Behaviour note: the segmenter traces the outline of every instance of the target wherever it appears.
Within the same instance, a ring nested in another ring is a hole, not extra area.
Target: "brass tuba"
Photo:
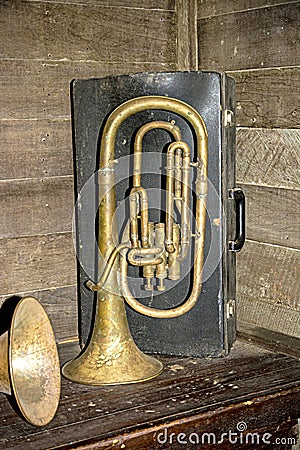
[[[154,377],[163,371],[163,364],[156,359],[141,352],[134,342],[130,333],[126,316],[124,300],[135,310],[150,317],[161,318],[173,318],[185,313],[195,305],[201,292],[204,257],[204,243],[206,212],[207,180],[207,130],[202,117],[193,107],[177,99],[161,96],[146,96],[132,99],[122,104],[111,113],[106,122],[101,139],[98,179],[100,204],[99,213],[99,234],[98,243],[100,254],[98,261],[100,279],[97,284],[89,280],[85,285],[90,289],[97,292],[97,299],[93,330],[90,340],[79,356],[65,364],[62,370],[64,376],[74,382],[96,385],[140,382]],[[182,139],[180,130],[173,122],[155,121],[143,125],[137,132],[134,144],[133,185],[130,195],[130,218],[121,242],[116,245],[118,237],[115,217],[116,203],[114,167],[115,163],[114,149],[118,128],[129,116],[145,110],[160,110],[172,112],[182,117],[190,126],[194,134],[196,162],[191,162],[191,152],[189,146]],[[127,281],[127,270],[128,264],[142,267],[146,290],[152,290],[154,275],[158,280],[157,290],[164,291],[164,278],[175,280],[180,279],[180,263],[186,258],[191,242],[191,229],[189,220],[190,176],[191,164],[197,168],[196,190],[194,246],[194,275],[193,286],[189,297],[182,305],[166,310],[156,309],[142,304],[133,297]],[[166,223],[153,224],[148,219],[148,204],[147,193],[141,184],[142,141],[146,132],[156,128],[166,129],[173,138],[167,150],[166,203]],[[174,201],[180,214],[180,226],[173,221]]]

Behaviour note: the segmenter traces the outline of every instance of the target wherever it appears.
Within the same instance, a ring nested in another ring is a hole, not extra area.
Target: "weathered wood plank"
[[[39,300],[44,307],[48,315],[52,325],[56,340],[59,343],[68,340],[76,340],[78,336],[77,297],[77,288],[74,284],[73,286],[67,286],[45,290],[25,292],[17,292],[13,294],[18,297],[33,296]],[[10,301],[10,297],[0,295],[0,307],[6,302]],[[0,316],[1,314],[1,308],[0,310]]]
[[[260,319],[268,323],[257,325],[267,328],[269,323],[271,330],[293,335],[295,332],[300,333],[300,326],[292,323],[293,317],[298,315],[292,311],[300,312],[299,283],[300,277],[300,251],[293,249],[251,241],[247,240],[244,248],[237,257],[237,296],[239,300],[240,319],[252,323],[249,319],[248,315],[259,318],[261,313],[258,312],[255,302],[261,303],[263,307],[266,303],[272,306],[277,311],[282,311],[282,322],[280,322],[280,317],[275,318],[270,315]],[[289,314],[291,319],[286,320]],[[283,330],[286,321],[286,329]],[[277,330],[277,325],[280,326]]]
[[[32,2],[10,2],[6,5],[0,4],[0,53],[3,58],[22,58],[59,60],[65,58],[78,61],[86,60],[91,61],[135,62],[154,61],[164,63],[170,63],[175,62],[176,54],[176,38],[175,13],[170,11],[164,11],[124,8],[110,8],[82,3],[74,4],[50,2],[46,3]]]
[[[73,157],[71,129],[70,120],[59,120],[55,121],[47,120],[12,120],[6,121],[0,120],[0,132],[1,136],[0,145],[0,157],[1,161],[0,170],[0,179],[35,178],[58,176],[72,175],[73,171]]]
[[[125,0],[85,0],[84,3],[93,5],[110,7],[110,8],[114,7],[118,7],[137,8],[146,10],[150,9],[175,10],[175,0],[148,0],[146,4],[140,1],[142,0],[129,0],[131,1]],[[55,3],[64,3],[62,4],[69,3],[73,4],[76,3],[83,3],[82,0],[55,0]],[[26,0],[30,2],[49,3],[49,0]]]
[[[283,68],[235,72],[227,72],[236,79],[237,122],[237,126],[261,128],[300,128],[300,107],[299,103],[300,93],[300,67]]]
[[[237,424],[242,419],[246,424],[247,432],[259,435],[259,443],[252,448],[269,449],[271,444],[265,446],[262,440],[263,435],[274,442],[278,436],[295,436],[292,427],[296,422],[300,404],[299,395],[299,374],[300,364],[297,359],[275,354],[238,341],[228,358],[162,358],[166,370],[158,377],[147,382],[128,385],[91,387],[62,380],[62,393],[57,415],[47,427],[36,429],[18,417],[5,397],[0,399],[0,409],[2,420],[0,432],[0,449],[24,449],[24,441],[27,449],[41,450],[47,448],[72,449],[76,448],[87,449],[106,448],[145,450],[160,448],[174,450],[179,450],[184,445],[178,442],[176,438],[189,440],[186,448],[209,448],[228,449],[233,446],[227,440],[229,430],[236,430]],[[69,346],[60,352],[61,360],[65,361],[75,356],[78,351],[77,346]],[[243,440],[237,447],[246,450],[250,445]],[[166,431],[167,439],[162,443]],[[278,450],[285,447],[275,446]]]
[[[193,445],[185,448],[191,449],[199,444],[204,448],[216,444],[218,450],[229,450],[232,446],[232,442],[238,442],[232,433],[230,440],[220,438],[221,443],[217,440],[219,436],[227,436],[226,430],[235,430],[236,422],[232,416],[235,414],[248,420],[247,414],[250,408],[245,407],[231,414],[230,420],[226,420],[221,429],[216,427],[217,422],[219,425],[221,420],[221,414],[215,414],[209,415],[209,420],[205,420],[205,415],[200,418],[205,421],[205,425],[199,426],[199,417],[189,417],[157,427],[156,425],[148,427],[140,426],[137,431],[130,430],[124,429],[120,432],[112,435],[112,437],[86,437],[75,444],[77,449],[86,450],[105,450],[129,448],[131,450],[152,450],[162,448],[165,450],[181,450],[182,445]],[[256,441],[260,439],[259,450],[267,450],[270,448],[270,444],[263,444],[261,436],[268,442],[267,437],[271,435],[276,443],[276,450],[291,450],[298,447],[290,447],[297,444],[297,421],[288,419],[287,421],[268,428],[256,428],[254,433],[246,432],[248,442],[244,444],[239,444],[239,450],[248,450],[251,440]],[[287,396],[285,392],[275,404],[267,405],[271,409],[281,410],[283,403],[293,402],[294,396],[299,395],[300,389],[297,389],[294,394]],[[56,448],[60,450],[74,450],[74,440],[69,439],[69,443],[58,447],[50,447],[54,450]],[[27,449],[42,450],[44,449],[37,447],[39,440],[35,435],[33,439],[34,443]],[[259,412],[267,417],[267,406],[260,408]],[[3,449],[13,448],[17,450],[23,449],[18,442],[15,447],[3,447]],[[97,430],[93,429],[92,435],[97,434]],[[93,423],[94,426],[99,428],[98,423]],[[208,428],[212,434],[205,432]],[[53,443],[57,442],[53,436]],[[253,414],[257,413],[252,408]],[[67,437],[75,432],[72,431]],[[285,441],[285,445],[280,443]]]
[[[35,290],[47,289],[76,284],[76,271],[75,252],[71,233],[64,233],[41,236],[23,237],[11,239],[0,239],[0,256],[2,263],[0,286],[1,295],[12,295],[16,292],[27,292]]]
[[[177,31],[177,70],[182,71],[189,71],[198,70],[198,53],[197,30],[197,23],[196,19],[197,13],[197,0],[178,0],[176,3]]]
[[[117,75],[146,71],[166,71],[175,69],[175,64],[147,63],[104,63],[58,61],[54,62],[42,61],[21,60],[17,61],[11,60],[0,60],[1,93],[0,98],[1,104],[0,119],[43,119],[57,117],[70,118],[70,82],[74,79],[101,77],[112,75]]]
[[[248,239],[300,249],[300,194],[299,190],[279,189],[277,188],[253,185],[248,185],[239,183],[245,193],[246,199],[246,235]]]
[[[238,321],[237,326],[237,333],[238,339],[246,340],[247,341],[269,349],[277,353],[283,353],[300,359],[300,339],[280,333],[263,328],[256,325],[250,324],[246,322]]]
[[[129,65],[117,68],[114,64],[102,66],[92,63],[77,65],[69,62],[51,63],[52,64],[33,61],[1,61],[2,69],[2,99],[1,118],[14,118],[43,117],[59,115],[69,116],[70,109],[69,104],[69,83],[74,78],[81,78],[97,76],[105,76],[110,74],[130,72]],[[232,73],[237,82],[237,97],[238,103],[237,116],[238,124],[245,126],[276,126],[299,127],[299,112],[296,105],[289,101],[289,92],[295,92],[295,99],[299,90],[299,70],[295,69],[268,70],[236,73]],[[130,71],[148,70],[172,70],[172,67],[157,67],[150,64],[142,67],[138,65]],[[21,73],[23,75],[21,85],[20,80]],[[19,108],[14,108],[17,103]]]
[[[298,338],[300,338],[300,311],[262,301],[258,298],[254,299],[244,294],[238,295],[237,310],[237,321],[246,321],[251,324],[277,332]]]
[[[199,67],[206,70],[234,70],[267,67],[290,66],[300,64],[299,50],[300,34],[299,27],[300,5],[299,2],[254,10],[237,14],[231,14],[198,20],[199,30],[198,34],[200,59]]]
[[[288,3],[295,3],[295,0],[232,0],[229,2],[222,0],[198,0],[198,18],[202,18],[233,13],[236,13],[261,8],[266,8],[272,6],[280,5]]]
[[[62,232],[71,232],[72,228],[74,197],[73,176],[65,177],[51,177],[39,179],[11,180],[0,181],[0,209],[2,212],[0,218],[0,238],[48,234]]]
[[[253,183],[295,189],[300,189],[300,155],[299,151],[300,145],[300,130],[296,129],[263,129],[237,128],[236,153],[236,162],[237,178],[238,182]]]

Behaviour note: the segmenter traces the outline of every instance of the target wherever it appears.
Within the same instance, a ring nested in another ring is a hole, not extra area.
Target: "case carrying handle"
[[[235,200],[236,216],[236,231],[234,240],[229,241],[229,250],[235,252],[239,252],[244,245],[245,239],[245,196],[241,188],[234,188],[229,190],[229,198]]]

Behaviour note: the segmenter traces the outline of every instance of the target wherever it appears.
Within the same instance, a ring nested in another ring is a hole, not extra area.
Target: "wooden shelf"
[[[259,439],[252,448],[272,448],[280,449],[291,448],[297,432],[296,427],[297,419],[300,415],[300,361],[293,357],[267,350],[240,340],[235,343],[230,355],[221,359],[204,358],[163,357],[166,369],[160,376],[151,381],[132,385],[93,387],[75,384],[63,379],[60,404],[56,416],[50,424],[43,428],[36,428],[28,424],[19,417],[5,396],[1,394],[0,403],[1,427],[0,432],[0,449],[101,449],[156,449],[199,448],[194,444],[198,438],[202,448],[238,449],[249,448],[250,439]],[[62,363],[78,353],[78,346],[68,345],[60,349]],[[238,428],[247,427],[242,437]],[[207,445],[201,445],[202,438]],[[248,433],[248,443],[244,442]]]

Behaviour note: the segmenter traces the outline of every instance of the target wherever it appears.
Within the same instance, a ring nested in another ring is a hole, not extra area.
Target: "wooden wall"
[[[0,252],[2,264],[0,283],[0,304],[11,295],[33,294],[41,300],[50,315],[58,342],[77,338],[76,266],[72,237],[73,192],[73,162],[70,115],[70,81],[75,78],[84,78],[143,71],[194,70],[200,69],[228,71],[237,81],[237,179],[247,195],[247,244],[238,258],[238,319],[300,338],[299,273],[300,238],[299,233],[299,172],[300,110],[296,103],[299,90],[298,44],[299,2],[278,0],[176,0],[150,0],[146,3],[135,0],[0,0],[0,72],[1,76],[0,145],[0,202],[1,206],[0,231]]]
[[[0,145],[0,240],[1,271],[0,286],[0,304],[9,296],[33,294],[40,299],[50,316],[58,342],[77,337],[76,263],[72,237],[73,192],[73,160],[70,115],[70,81],[75,78],[85,78],[143,71],[156,71],[175,70],[177,58],[177,24],[174,0],[154,0],[142,3],[136,0],[89,0],[84,2],[63,0],[43,1],[0,0],[0,72],[1,76]]]
[[[300,337],[300,189],[300,109],[299,105],[300,77],[299,31],[300,1],[235,0],[227,3],[221,0],[198,0],[198,18],[197,22],[199,57],[199,69],[226,71],[235,78],[237,85],[237,182],[244,190],[247,200],[247,239],[245,247],[238,257],[238,323],[244,322],[293,336]]]

